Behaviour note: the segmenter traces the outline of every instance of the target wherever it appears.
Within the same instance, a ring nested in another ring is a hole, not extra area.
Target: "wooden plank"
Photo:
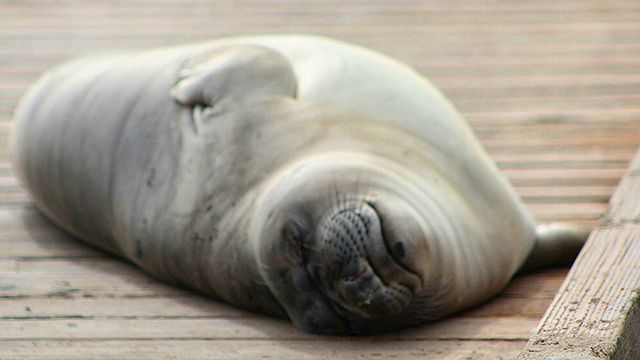
[[[549,161],[540,160],[536,161],[496,161],[496,165],[502,170],[513,169],[582,169],[596,168],[600,169],[609,168],[619,168],[628,164],[628,161],[623,160],[609,159],[611,160],[595,161],[571,161],[567,160]]]
[[[109,256],[102,252],[81,243],[49,224],[43,222],[43,226],[39,228],[35,226],[31,227],[13,224],[6,226],[0,233],[0,259],[12,258],[17,259],[42,258],[101,258]],[[12,210],[21,212],[30,210],[23,208],[13,208]],[[36,216],[42,216],[38,214]]]
[[[639,123],[633,122],[629,122],[612,127],[610,124],[601,122],[558,122],[536,123],[532,122],[515,126],[511,126],[504,124],[497,126],[489,124],[474,124],[474,130],[477,136],[483,140],[491,140],[499,138],[518,139],[529,139],[533,136],[559,139],[560,138],[583,138],[591,135],[602,136],[609,136],[626,135],[631,133],[640,136],[640,132]],[[546,99],[542,98],[537,101],[542,101]]]
[[[523,346],[524,341],[437,341],[433,340],[409,341],[380,341],[375,338],[353,338],[348,341],[341,339],[330,339],[322,337],[309,340],[286,340],[274,339],[258,341],[246,339],[209,341],[205,340],[146,340],[134,339],[130,340],[78,341],[25,340],[0,341],[0,352],[6,358],[18,360],[57,360],[61,359],[74,360],[111,359],[131,360],[150,359],[189,359],[193,360],[240,359],[262,359],[273,358],[286,360],[311,359],[338,359],[356,357],[367,359],[417,359],[459,360],[464,359],[483,360],[512,359]]]
[[[253,314],[196,294],[176,297],[149,297],[137,298],[123,297],[119,298],[107,297],[61,297],[39,298],[6,298],[0,299],[0,320],[83,319],[142,319],[203,318],[231,318],[252,317]],[[540,318],[554,297],[555,291],[547,291],[530,298],[528,293],[524,293],[524,297],[504,295],[495,300],[467,312],[463,316],[472,317],[496,318],[516,316],[536,319]],[[561,281],[554,281],[549,284],[559,286]]]
[[[537,219],[551,219],[555,218],[558,219],[564,216],[573,215],[578,215],[600,217],[606,210],[607,206],[603,203],[549,203],[545,204],[533,203],[526,206]]]
[[[455,0],[444,2],[425,2],[414,0],[408,0],[401,2],[369,2],[361,0],[346,2],[346,6],[358,7],[363,11],[371,8],[394,9],[406,9],[406,5],[410,5],[412,9],[433,8],[442,11],[470,12],[474,13],[479,11],[499,9],[506,11],[515,11],[519,13],[538,12],[545,10],[581,10],[589,10],[594,11],[604,9],[599,2],[584,2],[577,0],[569,0],[561,2],[540,2],[532,3],[522,0],[511,1],[497,0],[484,0],[477,5],[470,9],[464,0]],[[244,0],[238,2],[239,7],[248,6],[263,8],[283,8],[288,9],[289,0]],[[124,8],[137,8],[140,4],[155,5],[160,9],[167,8],[172,9],[176,8],[176,3],[169,0],[145,0],[140,2],[117,2],[118,6]],[[638,8],[638,4],[630,0],[614,0],[606,3],[605,9],[611,8],[616,9],[620,8],[625,10]],[[12,8],[20,8],[27,10],[34,5],[50,4],[47,0],[34,0],[26,4],[19,2],[11,2],[7,5]],[[325,2],[318,0],[300,0],[301,6],[329,4],[328,8],[334,10],[333,5],[344,3],[339,0],[329,0]],[[208,0],[189,0],[184,3],[196,6],[208,3]],[[75,2],[66,0],[61,2],[61,7],[69,7]],[[87,5],[97,5],[101,1],[87,1]],[[152,11],[157,7],[149,7]]]
[[[613,143],[616,146],[632,146],[637,144],[640,139],[640,131],[632,132],[631,129],[625,134],[601,135],[594,133],[589,136],[579,137],[581,136],[554,137],[554,136],[538,138],[513,137],[508,137],[489,139],[482,139],[483,145],[487,148],[512,147],[517,146],[521,147],[530,146],[539,147],[543,146],[552,147],[595,146],[611,146]]]
[[[21,191],[17,192],[2,192],[0,188],[0,206],[4,207],[8,205],[13,206],[21,204],[28,204],[31,200],[30,196],[25,193]]]
[[[549,154],[550,147],[536,147],[532,146],[526,147],[521,147],[517,146],[500,148],[486,148],[487,152],[494,158],[500,158],[504,156],[513,157],[543,157],[547,156],[559,158],[565,156],[577,156],[576,152],[584,152],[583,157],[594,156],[622,156],[627,157],[629,153],[633,153],[636,149],[630,146],[619,147],[613,144],[606,146],[597,146],[567,147],[559,146],[553,148],[554,154]]]
[[[322,31],[330,34],[341,33],[349,33],[364,36],[382,35],[403,38],[424,34],[440,35],[444,34],[458,40],[454,45],[458,43],[464,44],[470,41],[468,34],[476,32],[479,24],[463,23],[453,26],[449,23],[429,22],[419,18],[420,22],[411,26],[401,20],[393,21],[379,13],[378,24],[371,21],[358,22],[346,20],[342,17],[333,17],[333,21],[322,21],[322,18],[315,18],[321,21],[311,22],[307,19],[290,17],[288,22],[278,22],[279,16],[269,17],[265,16],[252,18],[253,22],[242,24],[235,18],[220,16],[217,22],[199,30],[207,35],[226,29],[244,32],[258,29],[281,30],[296,26],[312,31]],[[113,22],[107,26],[84,26],[80,20],[77,25],[69,24],[63,27],[29,27],[29,32],[19,28],[0,28],[0,38],[8,38],[19,39],[37,37],[41,40],[62,35],[77,37],[97,38],[106,37],[116,38],[121,37],[134,38],[157,37],[162,34],[168,34],[170,38],[194,37],[194,35],[181,32],[169,31],[161,25],[142,27],[140,22],[134,22],[131,27],[122,27]],[[573,39],[579,43],[588,35],[602,33],[602,23],[595,21],[579,22],[513,23],[501,22],[480,24],[498,40],[511,40],[501,44],[510,44],[521,35],[514,32],[526,29],[531,31],[525,39],[535,43],[533,47],[556,43],[539,41],[549,34],[557,34],[560,43]],[[608,30],[619,35],[631,34],[640,28],[636,20],[612,22]],[[192,21],[194,26],[206,24],[207,18],[193,17],[189,14],[184,14],[180,22],[184,24]],[[618,36],[615,41],[610,41],[607,45],[617,45],[625,36]],[[83,33],[77,33],[78,26],[84,29]],[[630,36],[630,42],[638,39]],[[575,36],[576,32],[584,36]]]
[[[524,276],[519,276],[515,278],[507,288],[503,291],[502,296],[511,297],[542,298],[546,298],[550,296],[554,296],[566,276],[567,270],[559,268],[561,269],[554,269],[538,272]]]
[[[615,189],[613,186],[584,185],[586,186],[528,186],[516,187],[517,193],[526,198],[529,197],[533,198],[536,197],[555,197],[559,198],[566,197],[575,197],[577,198],[582,197],[586,198],[593,197],[599,197],[606,198],[606,200],[602,202],[608,202]]]
[[[122,297],[97,297],[101,294],[93,295],[81,294],[69,292],[68,296],[40,297],[10,297],[0,298],[0,319],[8,320],[15,319],[93,318],[109,318],[113,319],[132,318],[190,318],[194,317],[207,318],[224,317],[224,318],[251,317],[251,313],[241,310],[193,293],[186,293],[172,297],[131,297],[126,294]],[[490,317],[494,318],[512,316],[540,318],[567,274],[565,269],[554,269],[538,273],[517,277],[499,298],[469,311],[465,316]]]
[[[124,297],[181,296],[190,292],[172,286],[164,285],[130,265],[120,260],[113,258],[47,258],[41,259],[35,258],[19,259],[5,258],[0,260],[0,298],[51,297]],[[504,291],[511,296],[524,296],[531,293],[555,293],[562,280],[562,276],[552,276],[547,275],[538,277],[534,276],[528,277],[526,281],[516,282]]]
[[[466,113],[462,113],[472,125],[479,122],[510,123],[544,121],[608,121],[612,118],[620,119],[622,121],[635,121],[640,119],[640,109],[591,109],[587,108],[583,109],[566,110],[562,109],[552,110],[529,111],[525,112],[521,111],[488,112]],[[518,91],[518,89],[512,88],[506,88],[502,90],[506,92],[513,91]],[[561,91],[573,91],[569,87]],[[640,87],[635,91],[640,91]]]
[[[514,15],[520,18],[532,18],[531,22],[536,19],[558,22],[579,22],[585,19],[596,19],[603,20],[611,18],[617,20],[635,14],[640,8],[633,2],[611,4],[606,8],[612,8],[618,11],[593,11],[599,8],[587,3],[564,2],[555,4],[544,2],[537,2],[531,5],[523,1],[505,2],[479,2],[472,7],[466,6],[464,2],[449,2],[445,6],[438,2],[404,2],[400,4],[381,2],[351,1],[347,2],[339,2],[341,12],[361,17],[374,15],[378,12],[390,13],[392,19],[380,19],[391,22],[397,17],[435,14],[443,17],[442,22],[480,23],[484,22],[497,23],[514,21],[505,15]],[[59,5],[56,10],[68,16],[81,15],[83,10],[90,15],[89,18],[98,17],[106,9],[111,9],[120,18],[126,15],[133,18],[135,14],[157,16],[154,23],[162,23],[162,19],[171,19],[171,15],[178,11],[190,12],[205,19],[209,14],[193,10],[208,3],[190,1],[181,6],[168,2],[159,2],[155,0],[137,3],[115,3],[116,6],[108,7],[103,4],[88,1],[81,9],[67,1]],[[250,18],[261,15],[271,16],[288,14],[295,15],[306,15],[315,19],[319,17],[331,20],[330,14],[337,2],[305,1],[304,6],[288,7],[286,2],[278,1],[241,1],[231,5],[220,2],[215,9],[226,15],[233,10],[244,13]],[[43,3],[31,2],[28,7],[18,3],[8,3],[5,8],[14,12],[18,12],[28,18],[43,19],[49,22],[61,22],[59,18],[48,16],[42,8]],[[410,5],[413,11],[409,12],[404,5]],[[35,11],[28,11],[35,6]]]
[[[611,169],[609,168],[604,169],[598,168],[592,169],[506,169],[501,172],[512,180],[519,180],[552,179],[554,180],[587,178],[592,179],[615,179],[617,182],[625,172],[627,170],[620,168]]]
[[[499,163],[503,162],[520,163],[535,163],[546,162],[550,163],[565,162],[595,162],[599,164],[609,161],[624,162],[628,163],[632,158],[634,153],[633,149],[618,149],[612,146],[608,148],[591,148],[576,150],[578,149],[569,149],[567,152],[560,148],[554,148],[552,152],[548,151],[530,152],[531,153],[498,152],[489,150],[488,152],[493,160]],[[554,131],[551,127],[548,131]]]
[[[14,209],[6,209],[0,208],[0,228],[4,232],[16,230],[27,232],[35,231],[36,232],[51,232],[53,226],[51,222],[45,217],[33,206],[28,208]]]
[[[6,298],[0,299],[0,320],[10,320],[77,319],[119,319],[208,318],[241,318],[254,317],[252,313],[242,310],[194,293],[187,293],[182,296],[170,297],[119,297],[59,297],[37,298]],[[489,309],[485,313],[489,316],[498,316],[505,313],[498,310],[493,312]],[[542,300],[550,301],[552,297]],[[543,314],[543,308],[538,317]],[[525,302],[524,298],[519,300]],[[536,306],[535,310],[539,310]]]
[[[238,339],[257,339],[266,340],[275,338],[293,340],[316,339],[317,335],[307,333],[293,327],[289,321],[256,315],[251,317],[230,319],[225,318],[153,319],[59,319],[37,320],[0,320],[0,340],[67,340],[108,339],[204,339],[215,340]],[[527,340],[530,330],[537,324],[537,318],[509,317],[460,317],[452,318],[397,333],[390,333],[379,336],[380,340],[397,338],[400,334],[404,340],[451,340],[455,339],[476,340],[502,339],[507,340]]]
[[[640,151],[635,158],[611,200],[608,214],[592,234],[558,293],[519,359],[523,360],[546,359],[640,359],[640,227],[638,223],[640,216]]]
[[[510,297],[507,295],[503,295],[496,298],[481,306],[468,311],[461,315],[467,317],[511,317],[513,316],[540,319],[552,301],[554,294],[540,294],[539,296],[523,298],[515,297]]]
[[[38,296],[43,297],[102,296],[138,297],[145,296],[173,296],[186,294],[186,290],[163,284],[120,260],[113,258],[71,259],[44,259],[40,260],[0,259],[0,297],[21,297]]]

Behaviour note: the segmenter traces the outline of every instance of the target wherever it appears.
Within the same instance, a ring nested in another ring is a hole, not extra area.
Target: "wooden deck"
[[[0,359],[167,359],[288,358],[513,359],[519,353],[561,284],[567,269],[556,269],[519,277],[499,298],[455,318],[403,332],[374,338],[331,338],[303,334],[288,323],[237,310],[189,292],[162,285],[130,266],[76,242],[54,228],[35,210],[14,177],[8,159],[7,146],[11,114],[19,97],[44,69],[72,56],[98,50],[153,47],[236,34],[286,33],[313,33],[331,36],[372,47],[413,65],[441,88],[468,119],[487,148],[539,221],[564,221],[592,225],[605,213],[609,198],[640,143],[640,3],[632,0],[575,0],[557,1],[497,0],[461,1],[417,1],[267,0],[171,2],[167,0],[61,1],[5,1],[0,1]]]

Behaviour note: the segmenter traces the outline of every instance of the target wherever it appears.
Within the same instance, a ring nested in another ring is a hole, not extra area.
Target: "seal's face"
[[[315,246],[308,253],[310,275],[321,288],[323,293],[328,297],[337,313],[343,317],[354,319],[384,320],[402,313],[411,303],[415,291],[420,285],[420,278],[402,264],[408,254],[403,239],[391,238],[384,231],[383,220],[371,202],[353,201],[338,206],[327,213],[318,224],[315,234]]]
[[[386,195],[383,190],[368,186],[366,191],[355,190],[350,186],[340,186],[333,174],[325,177],[304,175],[301,179],[289,178],[276,187],[263,199],[258,216],[260,227],[254,230],[254,237],[258,242],[256,249],[262,276],[293,322],[306,331],[320,333],[370,333],[404,326],[424,320],[425,314],[415,314],[416,302],[423,308],[424,269],[430,255],[425,235],[415,219],[416,213],[405,200]],[[332,179],[324,183],[323,178]]]

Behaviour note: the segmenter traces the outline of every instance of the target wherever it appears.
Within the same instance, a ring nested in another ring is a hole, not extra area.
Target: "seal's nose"
[[[380,220],[375,210],[366,203],[361,203],[337,209],[326,217],[320,226],[319,234],[323,265],[322,280],[326,294],[343,308],[356,315],[369,319],[384,319],[401,312],[408,306],[414,293],[408,288],[397,281],[402,275],[402,271],[391,259],[382,235]]]
[[[366,255],[366,251],[371,237],[375,236],[372,232],[373,227],[378,223],[376,214],[374,210],[365,205],[359,207],[339,209],[328,217],[323,223],[320,230],[322,244],[324,253],[329,259],[338,261],[349,271],[356,271],[356,260]]]

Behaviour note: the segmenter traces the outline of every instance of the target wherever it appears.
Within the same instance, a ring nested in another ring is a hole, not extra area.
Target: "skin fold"
[[[567,237],[564,226],[556,227],[533,259],[526,260],[539,239],[534,221],[455,109],[430,83],[408,67],[375,52],[325,38],[302,36],[266,36],[228,39],[145,52],[106,54],[77,59],[50,70],[27,93],[16,110],[13,143],[15,168],[39,209],[60,227],[85,242],[133,262],[144,271],[164,281],[194,289],[240,307],[287,318],[304,331],[329,334],[363,334],[407,327],[440,318],[480,303],[499,292],[526,261],[532,268],[551,251],[565,251],[563,259],[575,254],[584,236],[571,236],[572,246],[548,246]]]

